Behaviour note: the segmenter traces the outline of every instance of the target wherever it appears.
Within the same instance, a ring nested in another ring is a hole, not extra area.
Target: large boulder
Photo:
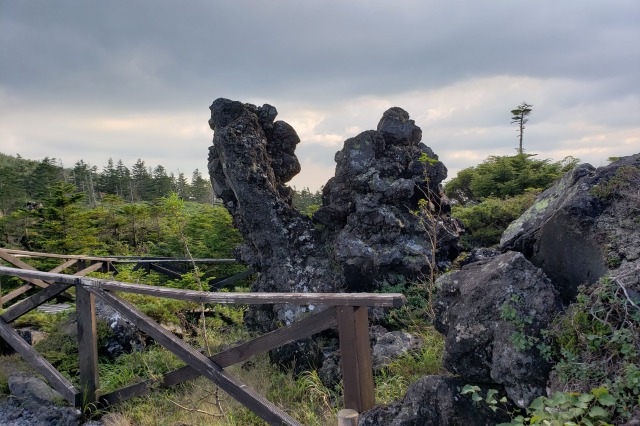
[[[507,395],[519,406],[525,407],[538,396],[543,395],[551,366],[543,359],[536,345],[541,336],[541,332],[562,308],[558,293],[542,270],[531,264],[521,253],[509,252],[463,266],[460,270],[441,276],[436,283],[439,288],[435,301],[436,329],[445,335],[444,366],[451,372],[458,375],[467,382],[504,386]]]
[[[369,291],[391,286],[403,285],[406,281],[416,279],[432,270],[445,269],[459,252],[458,237],[463,225],[450,217],[450,204],[441,191],[441,182],[447,177],[447,170],[436,154],[421,141],[421,130],[403,109],[394,107],[384,113],[375,131],[367,131],[345,141],[343,149],[336,154],[336,173],[323,188],[323,205],[312,217],[325,231],[324,236],[333,248],[333,255],[344,271],[347,289],[358,291]],[[423,215],[415,214],[422,209]]]
[[[292,191],[286,184],[300,169],[294,150],[299,139],[294,129],[285,122],[274,120],[278,112],[273,106],[265,105],[261,107],[220,98],[214,101],[210,108],[211,112],[210,126],[214,133],[213,144],[209,149],[209,170],[216,197],[221,198],[232,216],[235,225],[244,236],[244,245],[237,250],[239,259],[260,273],[251,291],[280,292],[335,292],[343,288],[343,276],[329,265],[327,248],[320,244],[310,219],[301,215],[292,205]],[[264,331],[272,330],[278,323],[289,324],[306,309],[296,306],[254,307],[247,316],[246,321],[251,327]]]
[[[640,196],[637,189],[640,185],[640,153],[619,159],[607,166],[596,169],[588,164],[580,165],[568,173],[554,185],[538,196],[534,205],[508,227],[501,238],[500,249],[519,251],[536,266],[541,267],[560,292],[564,303],[568,303],[576,298],[578,285],[594,283],[608,271],[621,268],[627,271],[640,268],[640,228],[637,218],[639,214]]]
[[[311,219],[300,214],[292,205],[292,191],[286,184],[300,169],[294,151],[299,139],[294,129],[285,122],[275,120],[278,111],[271,105],[256,106],[220,98],[212,102],[209,124],[214,133],[213,144],[209,150],[209,171],[216,196],[222,199],[246,243],[237,251],[238,258],[259,273],[252,291],[290,292],[372,291],[386,285],[401,286],[440,266],[447,266],[458,253],[458,232],[461,226],[449,216],[450,204],[441,194],[440,183],[446,176],[446,169],[430,148],[420,142],[422,132],[401,108],[392,108],[385,112],[376,130],[368,131],[346,141],[343,150],[336,154],[336,174],[323,189],[323,205]],[[278,324],[289,324],[306,310],[296,306],[277,306],[273,308],[252,308],[246,318],[247,324],[263,331],[270,330]],[[415,213],[422,205],[426,214],[422,218]]]
[[[402,402],[392,404],[388,406],[378,406],[360,415],[358,421],[358,426],[420,426],[488,426],[509,421],[509,416],[502,409],[494,413],[487,404],[475,404],[469,396],[460,394],[466,383],[464,379],[453,377],[427,376],[411,384]],[[482,387],[480,393],[485,396],[488,388]]]

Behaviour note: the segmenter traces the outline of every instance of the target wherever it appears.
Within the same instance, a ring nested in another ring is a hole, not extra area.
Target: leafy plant
[[[464,223],[465,232],[461,237],[461,241],[465,249],[470,249],[477,246],[488,247],[498,244],[503,233],[510,223],[522,215],[534,202],[539,190],[530,189],[521,194],[503,199],[493,197],[489,197],[476,204],[454,205],[452,209],[452,215]]]

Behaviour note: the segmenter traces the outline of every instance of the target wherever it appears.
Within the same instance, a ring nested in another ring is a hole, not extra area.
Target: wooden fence
[[[31,268],[20,269],[0,266],[0,275],[16,276],[43,289],[8,308],[0,317],[0,335],[56,389],[75,406],[84,407],[89,404],[104,407],[150,392],[152,386],[169,387],[203,375],[271,425],[300,425],[282,410],[228,373],[225,368],[254,356],[333,327],[338,327],[343,377],[345,407],[361,412],[375,406],[375,401],[368,327],[367,306],[400,307],[407,301],[402,294],[339,293],[250,293],[206,292],[135,284],[49,272],[36,271]],[[112,291],[131,293],[203,303],[238,304],[283,304],[312,305],[316,308],[309,316],[215,355],[207,357],[174,335],[135,307],[115,295]],[[95,296],[110,306],[165,348],[180,358],[186,366],[165,374],[159,382],[150,380],[135,384],[104,395],[98,394],[99,382],[95,306]],[[10,326],[11,322],[55,296],[63,294],[70,286],[75,286],[79,351],[79,389],[72,384]]]
[[[176,265],[187,264],[216,264],[220,265],[237,263],[236,259],[203,259],[127,256],[118,256],[106,257],[79,255],[68,255],[36,252],[13,249],[0,248],[0,259],[20,269],[37,270],[36,268],[22,260],[26,258],[44,258],[57,260],[63,262],[48,272],[58,273],[75,268],[74,276],[84,276],[94,271],[118,273],[117,264],[134,264],[133,270],[143,269],[148,275],[152,270],[171,279],[179,279],[190,270]],[[49,284],[39,279],[25,279],[26,283],[22,286],[5,295],[0,295],[0,308],[19,297],[35,286],[45,288]],[[254,272],[250,270],[227,277],[211,280],[209,284],[211,289],[218,289],[246,278]]]

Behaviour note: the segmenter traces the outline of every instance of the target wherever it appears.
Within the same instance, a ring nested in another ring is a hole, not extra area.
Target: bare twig
[[[213,417],[219,418],[224,416],[223,412],[218,413],[220,414],[213,413],[203,410],[185,406],[180,404],[172,399],[168,399],[169,402],[182,409],[189,412],[194,412],[207,415]]]

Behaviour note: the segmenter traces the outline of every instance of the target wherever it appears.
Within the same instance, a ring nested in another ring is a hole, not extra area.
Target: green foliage
[[[423,342],[419,350],[408,352],[391,362],[380,370],[376,371],[374,377],[377,402],[382,404],[389,403],[402,399],[411,383],[427,375],[446,374],[442,365],[442,359],[444,351],[444,336],[437,332],[433,326],[416,324],[408,329]]]
[[[495,412],[499,410],[508,412],[506,408],[508,401],[506,396],[500,396],[497,390],[493,389],[487,390],[486,396],[482,396],[482,392],[480,387],[473,385],[465,385],[459,394],[465,395],[469,395],[474,404],[486,404],[491,410]]]
[[[632,413],[640,414],[640,309],[640,298],[633,298],[624,283],[625,277],[604,277],[597,284],[587,287],[582,287],[576,301],[563,316],[556,320],[549,332],[549,337],[556,342],[554,355],[557,361],[555,369],[559,381],[570,391],[579,392],[605,387],[617,403],[608,409],[613,419],[621,419],[630,417]]]
[[[527,190],[525,193],[504,199],[490,197],[477,204],[459,205],[454,205],[452,209],[452,215],[461,220],[465,228],[465,233],[461,237],[461,242],[464,248],[468,249],[479,246],[486,247],[498,244],[503,233],[510,223],[522,215],[534,202],[539,190]]]
[[[311,217],[322,205],[322,193],[320,189],[315,192],[311,192],[308,187],[305,187],[301,190],[294,189],[293,198],[293,203],[297,210],[304,215]]]
[[[556,392],[550,397],[537,397],[523,413],[519,410],[512,412],[508,409],[506,396],[500,396],[498,391],[490,388],[483,397],[480,387],[472,385],[465,385],[461,391],[462,395],[469,395],[474,403],[483,404],[495,412],[499,410],[508,414],[511,418],[510,423],[502,423],[497,426],[515,426],[536,425],[559,426],[597,425],[602,426],[612,426],[608,421],[612,419],[611,410],[618,402],[605,387],[596,388],[586,393],[576,393]]]
[[[466,250],[479,246],[491,246],[498,243],[502,234],[508,225],[532,205],[537,194],[552,185],[554,181],[577,164],[577,159],[569,157],[560,162],[552,162],[548,160],[535,160],[534,155],[521,153],[513,156],[491,156],[477,166],[461,170],[457,176],[445,185],[445,194],[455,202],[451,214],[462,221],[465,227],[465,233],[460,240]]]
[[[518,154],[513,156],[490,156],[482,163],[477,166],[465,169],[458,173],[457,177],[448,182],[445,186],[445,192],[448,197],[460,204],[466,204],[470,202],[476,202],[491,197],[503,199],[523,194],[528,188],[542,190],[547,188],[558,178],[577,164],[578,160],[572,157],[568,157],[559,162],[552,162],[548,159],[544,160],[536,160],[532,154]]]
[[[617,170],[615,175],[611,178],[594,186],[591,190],[591,194],[604,201],[618,197],[625,197],[634,194],[636,200],[638,199],[637,190],[640,185],[640,168],[633,166],[620,166]]]
[[[520,296],[513,294],[510,299],[501,306],[501,319],[511,324],[515,327],[515,330],[510,337],[511,342],[518,351],[526,351],[532,349],[539,340],[536,336],[531,336],[528,332],[527,328],[533,321],[533,317],[519,314],[524,310],[525,305],[523,300]]]
[[[145,379],[159,379],[161,375],[185,365],[182,361],[169,351],[157,345],[149,345],[141,352],[134,352],[122,355],[111,361],[105,359],[101,359],[100,366],[100,373],[101,391],[105,393],[130,385]]]
[[[0,217],[8,215],[30,202],[37,204],[43,202],[45,198],[54,196],[51,190],[58,182],[72,183],[84,196],[83,203],[94,209],[106,197],[114,195],[131,202],[152,201],[159,197],[167,196],[172,192],[177,192],[182,199],[211,205],[213,201],[213,190],[210,181],[204,178],[197,168],[194,172],[189,183],[181,172],[177,178],[161,165],[152,168],[147,166],[143,160],[138,159],[130,171],[120,159],[116,162],[110,157],[100,172],[97,167],[86,163],[82,160],[77,161],[71,169],[64,169],[57,159],[48,157],[38,161],[28,160],[0,153]]]

